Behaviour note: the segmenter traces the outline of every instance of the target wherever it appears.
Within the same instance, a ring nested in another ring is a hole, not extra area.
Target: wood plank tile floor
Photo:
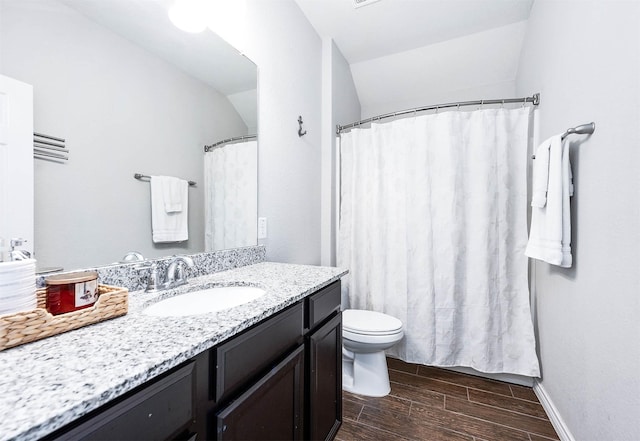
[[[389,357],[388,362],[392,390],[389,396],[381,398],[364,397],[344,392],[343,397],[343,423],[336,437],[340,441],[363,440],[384,441],[407,440],[448,441],[539,441],[559,440],[556,433],[532,389],[530,388],[426,366],[410,364]]]

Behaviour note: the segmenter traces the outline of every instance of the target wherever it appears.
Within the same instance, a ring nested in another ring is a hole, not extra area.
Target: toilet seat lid
[[[402,322],[396,318],[386,314],[373,311],[348,309],[343,312],[343,329],[347,330],[354,333],[367,334],[388,334],[395,333],[402,330]]]

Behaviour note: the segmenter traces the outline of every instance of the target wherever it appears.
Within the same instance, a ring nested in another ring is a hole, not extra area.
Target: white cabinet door
[[[20,248],[33,252],[34,228],[34,185],[33,144],[33,90],[32,86],[8,77],[0,75],[0,238],[4,239],[5,248],[11,238],[25,238],[28,242]]]

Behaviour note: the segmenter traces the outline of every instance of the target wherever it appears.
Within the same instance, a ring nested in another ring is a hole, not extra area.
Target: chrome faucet
[[[161,286],[160,284],[158,266],[156,262],[150,261],[144,261],[141,263],[137,264],[133,267],[137,272],[149,270],[149,275],[147,279],[147,285],[144,292],[155,292],[159,290]]]
[[[149,274],[146,287],[145,292],[154,292],[174,288],[183,285],[187,283],[187,278],[185,272],[185,266],[189,268],[194,267],[194,262],[192,258],[188,256],[173,256],[170,261],[165,273],[164,282],[161,283],[160,271],[158,263],[153,261],[144,261],[137,264],[133,267],[138,271],[144,271],[149,270]]]
[[[165,281],[162,286],[164,289],[168,289],[183,285],[187,283],[187,278],[185,274],[185,266],[189,268],[194,267],[194,262],[192,258],[188,256],[173,256],[166,271]]]

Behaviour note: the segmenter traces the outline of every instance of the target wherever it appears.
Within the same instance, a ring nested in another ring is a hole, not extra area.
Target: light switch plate
[[[259,217],[258,220],[258,239],[263,239],[267,238],[267,218],[265,217]]]

